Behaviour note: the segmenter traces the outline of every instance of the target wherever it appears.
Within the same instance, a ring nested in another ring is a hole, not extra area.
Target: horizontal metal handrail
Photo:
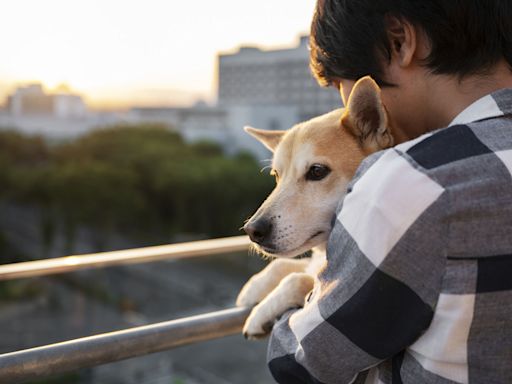
[[[12,384],[21,383],[36,378],[42,378],[82,368],[95,366],[161,351],[171,348],[201,341],[205,341],[230,335],[240,333],[244,322],[250,312],[249,308],[235,308],[226,310],[114,332],[87,337],[54,344],[0,355],[0,383],[8,383]]]
[[[247,250],[250,244],[250,239],[246,236],[231,237],[165,245],[91,254],[77,255],[33,261],[0,265],[0,281],[77,271],[85,269],[157,261],[168,259],[178,259]]]

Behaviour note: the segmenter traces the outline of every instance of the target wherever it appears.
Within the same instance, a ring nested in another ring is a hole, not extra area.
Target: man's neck
[[[433,85],[430,89],[429,96],[430,105],[435,107],[436,113],[431,115],[431,120],[429,126],[437,128],[447,126],[466,108],[479,99],[487,95],[500,89],[508,88],[512,88],[512,71],[505,61],[501,61],[490,71],[484,75],[473,75],[465,77],[461,79],[451,76],[437,75],[433,75],[432,79]],[[442,85],[438,83],[442,81]]]

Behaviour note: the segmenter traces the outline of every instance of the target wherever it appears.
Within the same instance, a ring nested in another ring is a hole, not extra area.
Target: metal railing
[[[179,259],[241,251],[248,249],[251,240],[246,236],[233,237],[198,241],[166,245],[91,254],[69,256],[65,257],[0,265],[0,281],[63,273],[93,268],[121,265],[143,263],[164,260]]]
[[[244,322],[250,312],[249,308],[234,308],[221,311],[92,336],[0,355],[0,383],[16,384],[32,379],[45,377],[78,369],[95,366],[161,351],[196,342],[205,341],[240,333]],[[245,236],[234,237],[118,251],[9,264],[0,266],[0,281],[62,273],[92,268],[140,263],[162,260],[177,259],[227,253],[247,250],[251,241]]]

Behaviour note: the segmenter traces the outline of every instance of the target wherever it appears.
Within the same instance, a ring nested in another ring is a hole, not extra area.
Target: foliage
[[[38,207],[42,213],[41,230],[44,238],[51,241],[57,227],[63,229],[71,249],[77,227],[93,228],[99,235],[98,249],[115,232],[143,243],[166,242],[184,234],[212,237],[239,234],[238,229],[269,192],[272,186],[271,178],[260,175],[258,162],[246,154],[229,157],[223,155],[221,148],[215,144],[207,142],[188,144],[176,133],[163,126],[146,124],[142,125],[120,125],[97,130],[75,141],[51,146],[38,137],[26,137],[14,132],[0,132],[0,199]]]

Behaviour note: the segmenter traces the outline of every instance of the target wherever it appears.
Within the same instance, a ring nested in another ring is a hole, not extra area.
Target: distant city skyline
[[[233,52],[221,54],[217,58],[218,70],[216,76],[219,85],[216,103],[209,105],[203,102],[197,102],[192,106],[164,105],[160,102],[145,106],[138,103],[127,110],[111,110],[95,111],[85,105],[82,97],[65,84],[53,91],[44,88],[39,84],[30,84],[19,87],[8,97],[6,107],[0,114],[0,129],[12,129],[31,135],[37,134],[54,141],[74,139],[96,129],[114,124],[134,124],[153,123],[162,124],[181,134],[185,141],[192,142],[207,140],[221,145],[226,153],[236,153],[241,150],[252,152],[257,158],[268,159],[268,150],[244,133],[242,127],[248,125],[264,129],[286,129],[300,122],[341,107],[340,94],[333,88],[320,88],[311,74],[309,67],[309,36],[302,36],[295,45],[271,50],[244,46]]]
[[[135,105],[189,105],[199,98],[211,103],[216,97],[216,60],[219,53],[233,51],[246,44],[271,49],[278,47],[295,45],[300,35],[308,32],[316,0],[295,1],[291,0],[263,0],[251,2],[231,0],[188,2],[177,2],[165,0],[131,1],[67,0],[51,0],[44,2],[33,0],[19,0],[5,4],[4,11],[7,16],[0,25],[0,43],[6,59],[0,61],[0,104],[4,104],[6,96],[19,85],[40,82],[50,91],[64,83],[74,92],[83,95],[86,103],[93,108],[125,108]]]

